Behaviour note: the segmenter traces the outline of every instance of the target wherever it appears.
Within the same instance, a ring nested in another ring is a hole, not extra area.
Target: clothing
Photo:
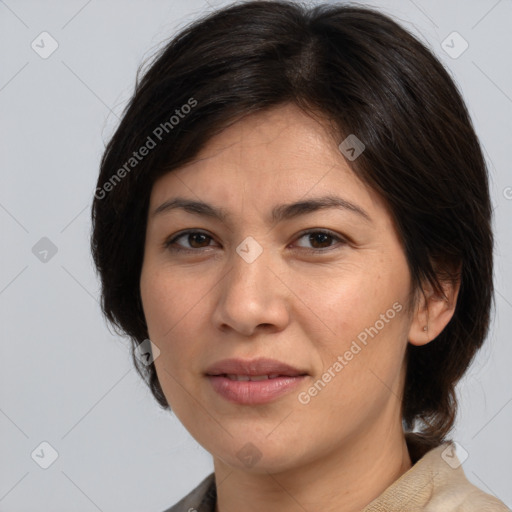
[[[365,507],[361,512],[510,512],[503,502],[479,489],[467,480],[452,443],[445,443],[426,452],[421,442],[414,434],[406,434],[406,441],[413,466],[392,484],[379,496]],[[215,474],[211,472],[198,486],[179,502],[164,512],[214,512],[216,500]]]

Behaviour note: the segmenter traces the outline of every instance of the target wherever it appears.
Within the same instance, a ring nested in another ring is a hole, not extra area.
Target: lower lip
[[[289,377],[284,376],[258,381],[240,381],[232,380],[224,376],[207,376],[214,390],[220,395],[227,400],[234,403],[248,405],[255,405],[267,403],[289,392],[298,386],[304,380],[306,376]]]

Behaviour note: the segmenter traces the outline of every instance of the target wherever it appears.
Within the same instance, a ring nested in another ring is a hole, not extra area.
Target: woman
[[[104,155],[94,201],[92,249],[102,283],[103,310],[110,321],[133,339],[133,361],[160,405],[173,411],[191,434],[214,458],[214,472],[169,511],[300,510],[386,511],[397,510],[508,510],[501,501],[470,484],[448,437],[457,411],[454,389],[486,337],[493,293],[491,211],[484,159],[465,106],[451,78],[432,54],[416,39],[383,14],[368,9],[335,5],[306,8],[294,2],[256,2],[230,6],[190,25],[165,47],[144,75]]]

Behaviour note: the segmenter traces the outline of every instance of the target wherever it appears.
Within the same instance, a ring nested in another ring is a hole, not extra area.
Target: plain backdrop
[[[99,287],[89,254],[90,210],[102,150],[131,94],[138,66],[183,26],[200,15],[229,2],[196,0],[70,0],[52,1],[0,0],[0,212],[1,234],[0,299],[1,352],[0,363],[0,511],[104,512],[161,512],[189,492],[213,467],[210,455],[196,443],[173,415],[160,409],[131,365],[128,340],[111,333],[101,315],[98,300]],[[381,8],[422,39],[446,65],[463,92],[489,164],[496,237],[496,310],[488,341],[458,389],[461,410],[453,437],[468,454],[463,467],[470,481],[512,506],[512,442],[511,332],[512,328],[512,226],[512,176],[510,169],[512,102],[512,2],[491,0],[458,1],[390,0],[363,3]],[[58,43],[57,49],[46,58],[41,57]],[[53,461],[47,470],[40,466]]]

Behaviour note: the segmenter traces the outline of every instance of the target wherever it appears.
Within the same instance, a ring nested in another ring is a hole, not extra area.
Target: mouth
[[[206,375],[214,391],[227,401],[242,405],[256,405],[268,403],[290,392],[308,377],[307,372],[276,360],[260,358],[253,360],[230,359],[221,361],[208,368]]]
[[[290,375],[275,374],[265,375],[248,375],[226,374],[212,374],[207,376],[216,377],[224,377],[229,379],[233,381],[254,381],[252,382],[274,379],[282,377],[300,377],[308,374]]]
[[[307,375],[306,371],[277,360],[265,358],[261,358],[249,360],[237,359],[233,358],[219,361],[207,368],[206,375],[211,376],[219,376],[224,375],[229,378],[234,377],[242,381],[246,377],[262,380],[266,378],[276,378],[281,376],[288,377]]]
[[[271,378],[267,375],[261,376],[233,375],[227,375],[211,375],[207,377],[214,391],[224,399],[229,402],[241,405],[261,405],[274,401],[295,389],[302,382],[308,377],[306,375],[288,376],[279,375]]]

